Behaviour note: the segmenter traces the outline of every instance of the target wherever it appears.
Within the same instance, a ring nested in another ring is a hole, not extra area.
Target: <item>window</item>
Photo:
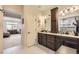
[[[8,30],[12,30],[17,29],[17,23],[11,22],[6,22],[7,26],[7,27]]]

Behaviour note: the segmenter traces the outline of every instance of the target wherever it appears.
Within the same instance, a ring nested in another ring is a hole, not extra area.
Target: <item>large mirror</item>
[[[58,23],[59,23],[59,32],[63,34],[75,35],[78,36],[79,28],[79,24],[78,26],[79,22],[79,16],[73,16],[75,17],[71,17],[60,19]]]

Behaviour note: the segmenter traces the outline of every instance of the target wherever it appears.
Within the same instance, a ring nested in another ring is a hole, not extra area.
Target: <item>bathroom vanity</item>
[[[76,25],[75,27],[73,23],[75,23],[75,20],[79,20],[79,16],[76,16],[72,17],[74,16],[70,17],[65,17],[67,18],[60,17],[60,19],[57,18],[58,7],[57,9],[57,7],[52,9],[51,9],[50,13],[51,11],[51,19],[45,19],[46,22],[44,22],[46,26],[45,25],[45,29],[42,29],[47,31],[42,31],[38,33],[38,43],[42,45],[55,51],[56,51],[62,46],[60,45],[64,45],[72,48],[77,49],[77,53],[79,54],[79,36],[75,36],[77,32],[76,31]]]
[[[43,32],[39,32],[38,35],[38,43],[42,45],[55,51],[57,51],[60,47],[61,45],[65,45],[72,48],[77,49],[77,53],[79,53],[79,37],[78,36],[68,35],[64,34],[52,33]],[[69,43],[68,44],[68,42],[69,42]],[[70,43],[72,44],[69,44]]]

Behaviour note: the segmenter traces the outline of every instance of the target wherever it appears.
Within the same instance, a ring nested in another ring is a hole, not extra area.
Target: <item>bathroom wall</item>
[[[41,26],[40,28],[40,25],[38,26],[39,15],[41,15],[40,11],[38,10],[39,9],[34,6],[24,6],[24,24],[23,37],[24,38],[23,41],[24,43],[22,44],[26,47],[29,47],[35,44],[37,44],[37,34],[40,30]]]

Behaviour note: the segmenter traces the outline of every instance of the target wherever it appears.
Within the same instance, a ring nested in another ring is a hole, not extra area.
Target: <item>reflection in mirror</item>
[[[50,18],[52,17],[48,16],[45,20],[45,31],[46,29],[49,33],[51,30],[51,19]]]
[[[75,17],[71,17],[60,19],[58,23],[59,23],[59,32],[63,34],[76,35],[78,33],[77,28],[78,26],[73,25],[78,23],[75,21],[78,20],[79,20],[79,16],[73,16]]]

